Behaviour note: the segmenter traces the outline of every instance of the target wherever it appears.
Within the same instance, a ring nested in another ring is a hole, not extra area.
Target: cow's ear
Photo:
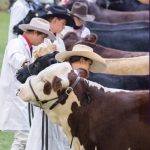
[[[44,94],[49,95],[51,92],[51,83],[47,81],[46,81],[44,85],[44,86],[43,90]]]
[[[95,44],[96,43],[98,38],[96,34],[94,33],[89,34],[91,35],[86,36],[84,40],[86,41],[84,42],[89,42]]]
[[[55,76],[52,82],[52,87],[55,92],[62,89],[61,79],[59,77]]]

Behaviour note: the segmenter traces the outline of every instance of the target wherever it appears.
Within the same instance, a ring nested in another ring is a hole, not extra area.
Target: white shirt
[[[84,26],[80,29],[76,30],[71,27],[67,26],[66,25],[64,29],[61,33],[62,37],[64,37],[66,33],[71,32],[75,32],[79,37],[83,38],[87,36],[88,35],[90,35],[90,30],[86,27]]]

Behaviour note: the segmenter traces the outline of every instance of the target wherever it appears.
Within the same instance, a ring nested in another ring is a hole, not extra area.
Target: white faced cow
[[[87,80],[80,77],[73,71],[68,63],[62,63],[60,64],[55,64],[49,67],[41,72],[36,76],[34,76],[26,81],[26,83],[19,89],[18,95],[25,101],[27,101],[39,106],[45,110],[51,120],[56,123],[60,124],[63,128],[71,144],[72,137],[74,137],[72,146],[74,150],[79,150],[83,149],[88,150],[144,150],[150,150],[150,125],[148,121],[149,95],[149,91],[127,91],[107,88],[102,86],[101,85]]]

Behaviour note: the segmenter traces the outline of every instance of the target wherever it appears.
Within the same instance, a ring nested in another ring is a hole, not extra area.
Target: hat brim
[[[89,14],[82,16],[81,15],[74,13],[70,12],[70,14],[79,18],[82,20],[87,21],[94,21],[95,20],[95,16],[93,15],[87,15]]]
[[[91,59],[93,62],[90,68],[90,71],[95,73],[99,73],[104,71],[106,68],[106,64],[104,59],[100,56],[99,55],[92,52],[86,51],[87,52],[83,51],[63,51],[65,52],[61,52],[57,54],[56,55],[55,57],[57,61],[62,62],[66,61],[72,56],[81,56]]]
[[[54,37],[55,39],[55,35],[50,31],[45,30],[34,26],[32,26],[28,24],[22,24],[18,26],[20,27],[19,28],[23,31],[31,30],[38,31],[45,34],[49,37],[53,39]]]
[[[56,17],[61,18],[66,20],[66,25],[69,26],[74,27],[75,25],[75,23],[72,17],[66,14],[57,14],[59,13],[55,14],[56,13],[52,14],[49,14],[42,16],[42,18],[47,20],[51,17]]]

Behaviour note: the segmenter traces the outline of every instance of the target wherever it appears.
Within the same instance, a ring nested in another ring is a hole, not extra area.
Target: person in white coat
[[[25,17],[28,13],[30,9],[29,3],[25,0],[17,0],[12,6],[10,9],[10,19],[9,26],[8,37],[8,41],[17,37],[17,35],[13,33],[13,29],[14,25],[18,24],[21,20],[25,18]]]
[[[86,27],[85,23],[87,22],[85,21],[94,21],[95,17],[96,16],[90,15],[88,13],[88,8],[86,4],[82,2],[75,2],[73,5],[71,10],[70,13],[73,17],[75,24],[74,28],[73,28],[66,26],[65,28],[61,33],[61,34],[63,38],[65,34],[69,32],[75,32],[79,37],[83,38],[87,36],[88,35],[90,35],[90,30]]]
[[[16,97],[17,90],[21,83],[17,80],[15,75],[16,75],[17,70],[21,68],[23,66],[28,62],[30,63],[32,61],[31,57],[32,53],[31,51],[32,45],[38,45],[43,42],[45,37],[49,36],[53,36],[53,34],[49,31],[50,27],[49,22],[43,19],[39,18],[33,18],[30,22],[29,24],[24,24],[20,25],[20,28],[24,31],[25,31],[23,35],[19,35],[18,38],[13,39],[9,42],[8,43],[6,47],[1,71],[0,82],[0,116],[1,114],[0,123],[0,130],[5,131],[11,131],[15,132],[15,135],[11,150],[24,150],[26,145],[26,142],[29,130],[28,105],[28,104],[24,102],[17,96]]]
[[[8,30],[8,41],[10,41],[12,39],[16,38],[18,35],[13,32],[13,30],[14,26],[18,24],[19,22],[25,18],[29,11],[29,10],[33,10],[34,9],[32,5],[33,5],[33,2],[36,6],[40,5],[40,1],[38,0],[16,0],[18,1],[14,2],[12,6],[11,6],[9,11],[10,11],[9,29]]]
[[[50,119],[47,119],[47,117],[44,113],[40,108],[36,108],[35,111],[34,117],[32,121],[32,124],[27,143],[26,150],[69,150],[70,148],[68,141],[61,127],[53,123],[52,123]],[[74,22],[72,18],[68,13],[66,9],[60,6],[52,6],[50,9],[51,13],[43,17],[44,18],[48,20],[50,24],[50,28],[51,30],[56,36],[53,42],[48,39],[46,39],[45,38],[44,43],[40,44],[39,46],[45,47],[52,43],[55,44],[56,44],[56,50],[60,52],[61,52],[65,51],[65,47],[63,42],[61,38],[56,35],[61,32],[66,24],[72,26],[74,26]],[[48,121],[48,125],[47,123]],[[47,135],[47,139],[46,137]]]

